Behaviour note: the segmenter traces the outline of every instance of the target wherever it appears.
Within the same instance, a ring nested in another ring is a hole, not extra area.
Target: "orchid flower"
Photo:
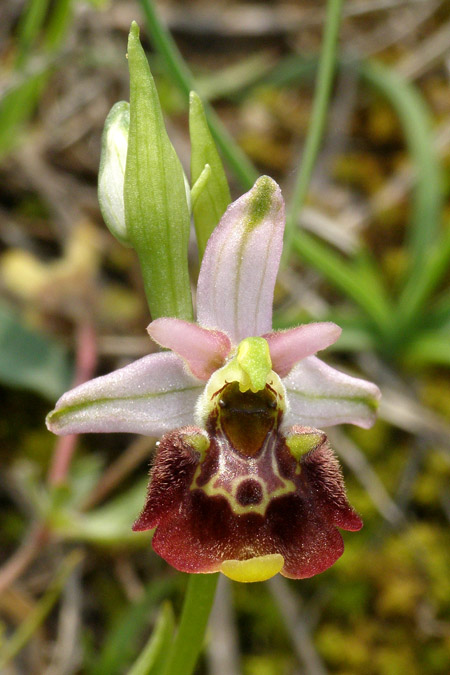
[[[288,578],[306,578],[328,569],[343,552],[343,540],[337,528],[357,532],[363,523],[347,501],[341,470],[322,427],[349,422],[367,428],[373,423],[380,394],[376,385],[339,372],[314,356],[337,340],[342,330],[331,322],[313,323],[274,333],[271,328],[273,294],[281,254],[285,221],[284,204],[279,187],[273,180],[263,175],[249,192],[230,205],[208,241],[197,286],[197,323],[168,317],[155,319],[147,328],[151,338],[168,351],[152,354],[114,372],[78,386],[61,397],[46,424],[57,435],[84,432],[129,432],[162,437],[154,460],[145,507],[133,527],[136,532],[156,528],[152,548],[178,570],[194,573],[221,572],[239,581],[263,580],[279,572]]]

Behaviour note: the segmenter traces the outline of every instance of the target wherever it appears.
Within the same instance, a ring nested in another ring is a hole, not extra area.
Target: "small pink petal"
[[[186,371],[183,361],[176,354],[163,353],[149,355],[123,368],[85,383],[64,394],[57,403],[55,409],[47,417],[47,427],[55,434],[64,435],[75,433],[98,432],[128,432],[154,436],[158,436],[176,427],[192,424],[195,405],[204,385]]]
[[[306,324],[285,331],[273,332],[263,336],[267,341],[269,345],[273,369],[282,377],[286,377],[295,364],[306,357],[313,355],[317,352],[326,348],[337,341],[342,331],[340,327],[331,322],[314,323]]]
[[[257,180],[252,189],[230,205],[208,241],[199,276],[197,291],[197,321],[204,327],[220,329],[228,334],[235,345],[248,336],[259,336],[271,330],[273,293],[282,249],[284,226],[284,203],[279,186],[266,175]]]
[[[331,367],[314,356],[309,356],[299,362],[283,380],[285,386],[290,407],[284,421],[285,426],[296,425],[301,425],[321,428],[344,423],[350,423],[366,428],[372,426],[375,420],[378,403],[381,396],[379,389],[375,384],[343,373]]]
[[[172,318],[158,318],[148,326],[147,330],[151,338],[161,346],[172,350],[184,359],[192,373],[201,380],[207,381],[214,371],[221,367],[231,348],[231,342],[226,334],[217,330],[210,330],[184,320]]]

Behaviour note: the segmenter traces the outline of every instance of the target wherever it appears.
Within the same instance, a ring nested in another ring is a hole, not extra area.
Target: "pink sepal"
[[[128,432],[153,436],[158,436],[180,425],[192,424],[195,404],[203,388],[203,383],[188,373],[183,362],[177,355],[169,353],[152,354],[111,373],[91,380],[65,393],[58,401],[55,408],[47,417],[47,426],[53,433],[63,435],[74,433],[99,432]]]
[[[290,406],[284,420],[286,426],[298,424],[321,428],[344,423],[349,423],[366,428],[372,426],[376,417],[376,412],[381,395],[377,385],[362,379],[350,376],[335,369],[326,364],[315,356],[311,356],[300,361],[283,381],[286,388]]]
[[[282,250],[284,226],[284,203],[279,186],[270,178],[264,176],[257,180],[252,189],[230,205],[209,240],[203,260],[197,286],[197,317],[200,325],[225,331],[235,345],[248,336],[259,336],[271,330],[273,293]]]

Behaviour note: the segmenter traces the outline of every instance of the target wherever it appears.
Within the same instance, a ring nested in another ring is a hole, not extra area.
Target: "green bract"
[[[194,91],[190,93],[190,105],[189,122],[191,145],[191,182],[194,187],[204,171],[206,165],[210,166],[210,173],[208,172],[204,183],[193,201],[193,211],[200,261],[203,256],[209,237],[219,221],[231,200],[229,189],[222,163],[207,123],[202,103],[199,97]]]
[[[125,218],[127,235],[139,257],[149,306],[153,317],[171,316],[192,320],[192,306],[188,270],[188,245],[190,218],[182,166],[167,134],[156,89],[145,54],[140,43],[138,25],[133,21],[130,31],[128,45],[128,54],[130,77],[130,127],[124,187]]]

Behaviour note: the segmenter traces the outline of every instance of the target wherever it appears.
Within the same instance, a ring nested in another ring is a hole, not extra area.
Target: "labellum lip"
[[[294,426],[286,436],[276,428],[270,432],[259,454],[253,457],[243,455],[233,447],[218,424],[217,408],[210,416],[207,431],[197,427],[184,427],[162,437],[152,472],[147,501],[134,530],[157,528],[152,543],[156,552],[181,571],[203,573],[220,571],[234,580],[243,582],[262,581],[280,572],[286,577],[303,578],[315,575],[331,566],[343,552],[343,540],[337,528],[356,531],[362,526],[361,520],[348,503],[339,464],[322,432],[308,427]]]

